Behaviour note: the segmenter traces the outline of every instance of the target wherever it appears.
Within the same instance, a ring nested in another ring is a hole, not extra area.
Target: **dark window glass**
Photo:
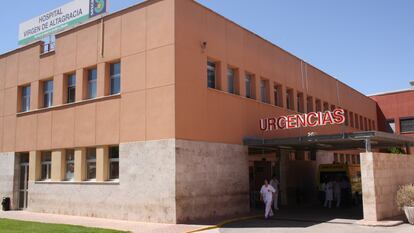
[[[26,112],[30,110],[30,94],[31,90],[30,86],[23,86],[21,90],[21,110],[22,112]]]
[[[67,103],[71,103],[75,102],[76,90],[76,75],[74,74],[69,74],[67,78]]]
[[[86,160],[86,164],[87,174],[86,172],[87,178],[88,180],[92,180],[96,179],[96,148],[89,148],[87,149]]]
[[[408,118],[406,119],[400,119],[400,131],[401,133],[410,132],[414,132],[414,118]]]
[[[235,84],[235,70],[230,68],[229,67],[227,72],[228,84],[228,92],[234,94],[236,93]]]
[[[43,180],[47,180],[51,179],[51,153],[50,151],[46,151],[41,153],[41,179]]]
[[[282,92],[282,86],[280,85],[275,85],[274,88],[274,93],[275,105],[281,107],[283,107]]]
[[[110,65],[110,93],[111,95],[120,93],[120,86],[121,72],[121,68],[120,63],[114,63]]]
[[[96,98],[97,92],[97,69],[95,68],[88,70],[88,98],[91,99]]]
[[[53,80],[48,80],[43,82],[43,107],[48,108],[46,107],[51,107],[53,104]]]
[[[250,74],[246,74],[245,81],[246,93],[246,97],[249,98],[253,98],[252,93],[252,76]]]
[[[109,150],[109,179],[112,180],[119,179],[119,147],[117,146],[115,147],[110,147]]]
[[[66,151],[66,169],[65,180],[69,181],[73,181],[74,179],[74,151],[73,149],[69,149],[67,150]]]
[[[207,63],[207,67],[208,87],[211,88],[216,88],[216,63],[209,61]]]

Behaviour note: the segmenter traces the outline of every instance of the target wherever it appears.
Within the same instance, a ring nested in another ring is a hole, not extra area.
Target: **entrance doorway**
[[[27,207],[28,197],[28,193],[29,163],[29,154],[27,153],[21,153],[19,154],[20,158],[20,167],[19,188],[19,196],[18,203],[19,209],[26,209]]]

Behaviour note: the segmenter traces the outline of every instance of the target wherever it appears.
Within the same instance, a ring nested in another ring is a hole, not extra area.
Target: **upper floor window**
[[[304,97],[303,93],[297,93],[297,111],[302,113],[306,112],[304,110]]]
[[[120,93],[120,88],[121,70],[121,66],[119,62],[117,63],[110,64],[110,93],[111,95]]]
[[[66,169],[65,180],[68,181],[73,181],[74,179],[74,151],[73,149],[69,149],[67,150],[66,151]]]
[[[354,113],[353,112],[349,112],[350,126],[350,127],[354,127]]]
[[[47,180],[51,179],[51,152],[49,151],[43,151],[45,152],[41,152],[41,180]]]
[[[291,110],[294,110],[294,104],[293,100],[294,98],[293,93],[293,89],[287,89],[286,92],[286,107]]]
[[[30,85],[25,86],[21,87],[21,112],[26,112],[30,110],[30,98],[31,90]]]
[[[269,103],[268,90],[269,83],[268,80],[261,79],[260,82],[260,91],[261,101],[264,103]]]
[[[47,80],[43,82],[43,107],[48,108],[46,107],[51,107],[53,104],[53,80]]]
[[[245,79],[246,97],[249,98],[254,98],[254,79],[252,74],[246,73]]]
[[[216,63],[211,61],[208,61],[207,64],[207,83],[209,88],[216,88],[216,80],[217,72]]]
[[[322,110],[322,105],[321,100],[317,99],[315,101],[316,112],[321,112]]]
[[[310,96],[308,96],[307,99],[307,113],[313,112],[313,98]]]
[[[329,111],[329,104],[326,102],[324,102],[323,105],[323,111]]]
[[[96,148],[88,148],[86,151],[86,170],[87,180],[95,180],[96,178]]]
[[[75,102],[76,94],[76,74],[72,73],[74,74],[69,74],[67,77],[67,103],[71,103]]]
[[[88,88],[88,98],[91,99],[96,98],[97,94],[97,69],[95,68],[93,68],[88,70],[88,78],[87,82]]]
[[[228,68],[227,71],[227,80],[228,92],[233,94],[237,94],[236,83],[236,70],[232,68]]]
[[[109,147],[109,179],[112,180],[119,179],[119,147],[117,146],[113,146],[115,147]]]
[[[282,86],[280,84],[276,84],[275,83],[273,92],[274,96],[274,101],[276,102],[274,102],[276,106],[283,107],[283,103],[282,90]]]
[[[355,124],[354,125],[356,129],[359,129],[359,125],[360,121],[359,123],[359,118],[358,114],[355,113],[354,117],[355,115],[355,119],[353,120],[355,120]]]
[[[414,132],[414,118],[402,118],[404,119],[400,119],[400,132],[403,133]]]
[[[349,125],[349,121],[348,112],[347,110],[344,110],[345,124],[345,126],[348,126]]]

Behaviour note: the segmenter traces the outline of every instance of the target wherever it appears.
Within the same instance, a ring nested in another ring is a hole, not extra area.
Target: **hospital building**
[[[384,148],[394,145],[410,148],[414,142],[409,136],[383,132],[383,123],[392,118],[378,118],[382,111],[374,97],[368,97],[312,65],[196,2],[191,0],[149,0],[58,33],[53,45],[38,41],[0,55],[0,197],[11,197],[13,209],[23,209],[36,212],[167,223],[179,223],[247,213],[257,205],[257,193],[264,179],[276,175],[280,181],[282,205],[294,205],[296,189],[313,190],[317,188],[315,174],[319,164],[334,163],[360,164],[364,153],[377,154]],[[344,109],[345,123],[286,129],[261,130],[260,120],[266,118]]]

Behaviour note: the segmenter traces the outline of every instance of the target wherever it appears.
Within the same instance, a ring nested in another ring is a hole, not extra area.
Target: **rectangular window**
[[[41,180],[50,180],[51,178],[51,152],[49,151],[43,151],[45,152],[41,152]]]
[[[314,111],[313,106],[313,98],[310,96],[308,96],[307,99],[307,105],[306,103],[307,107],[307,113],[309,113]]]
[[[282,90],[282,86],[278,84],[275,84],[274,87],[274,97],[275,105],[281,107],[283,107],[283,103]]]
[[[354,113],[353,112],[349,112],[350,126],[353,127],[354,127]]]
[[[245,77],[245,81],[246,95],[247,98],[251,98],[254,99],[254,79],[252,74],[248,74],[248,72]]]
[[[43,82],[43,106],[44,108],[51,107],[53,104],[53,80],[47,80]]]
[[[291,110],[294,110],[294,104],[293,100],[294,98],[293,93],[293,89],[287,89],[286,92],[286,107]]]
[[[120,88],[121,70],[121,66],[119,62],[117,63],[110,64],[110,93],[111,95],[120,93]]]
[[[364,130],[364,126],[363,117],[361,116],[359,116],[359,125],[360,123],[359,127],[360,125],[360,130]]]
[[[370,119],[367,119],[368,123],[367,126],[368,124],[367,130],[371,131],[372,129],[372,124]]]
[[[303,93],[297,93],[297,111],[303,113],[305,112],[304,107],[304,97]]]
[[[109,147],[109,178],[110,180],[114,180],[119,179],[119,146]]]
[[[216,63],[211,61],[208,61],[207,64],[207,83],[209,88],[216,88],[216,78],[217,74]]]
[[[31,89],[30,85],[25,86],[21,87],[21,112],[26,112],[30,110],[30,99]]]
[[[400,131],[401,133],[414,132],[414,118],[402,118],[404,119],[400,119]]]
[[[67,103],[71,103],[75,102],[76,90],[76,75],[74,72],[73,74],[69,74],[67,77]]]
[[[87,180],[95,180],[96,178],[96,148],[88,148],[86,152],[86,166],[87,172],[86,170]]]
[[[329,111],[329,104],[326,102],[324,102],[323,105],[323,109],[324,113],[325,111]]]
[[[349,124],[349,120],[348,111],[346,110],[344,110],[345,124],[345,126],[348,126]]]
[[[74,179],[74,151],[73,149],[69,149],[67,150],[66,151],[66,156],[65,160],[66,162],[65,169],[66,167],[65,180],[68,181],[73,181]]]
[[[375,120],[372,120],[372,129],[375,130],[376,130],[376,125]]]
[[[88,90],[88,99],[91,99],[96,98],[97,94],[97,69],[95,68],[93,68],[88,70],[88,78],[87,82]]]
[[[227,71],[227,82],[228,92],[233,94],[237,94],[236,83],[236,73],[235,69],[231,68],[228,68]]]
[[[268,80],[261,79],[260,82],[260,91],[261,101],[264,103],[269,103],[268,90],[269,83]]]
[[[321,112],[322,110],[322,105],[321,100],[317,99],[315,101],[316,112]]]

